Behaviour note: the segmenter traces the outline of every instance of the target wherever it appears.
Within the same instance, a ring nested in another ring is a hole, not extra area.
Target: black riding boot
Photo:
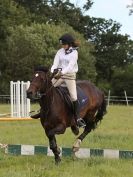
[[[79,104],[77,100],[75,101],[73,101],[73,111],[75,119],[76,123],[77,121],[77,125],[80,129],[80,127],[85,127],[86,125],[83,119],[79,117]]]

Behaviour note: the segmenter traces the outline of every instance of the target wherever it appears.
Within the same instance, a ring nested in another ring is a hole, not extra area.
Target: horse
[[[58,148],[55,135],[64,134],[66,129],[66,128],[71,127],[73,133],[76,135],[79,133],[76,128],[75,123],[73,116],[72,109],[70,109],[70,104],[68,107],[68,105],[63,97],[59,88],[54,87],[54,86],[51,81],[53,77],[50,73],[49,69],[46,67],[39,67],[35,71],[33,76],[29,87],[27,91],[27,98],[32,99],[36,98],[37,92],[39,96],[40,112],[40,120],[41,124],[45,131],[45,133],[49,140],[49,145],[54,155],[55,159],[55,163],[57,164],[61,161],[60,154],[60,149]],[[77,87],[81,87],[80,88],[85,95],[88,100],[84,106],[80,110],[80,117],[85,121],[86,125],[83,129],[83,132],[78,137],[76,141],[73,145],[72,151],[75,155],[75,152],[79,150],[80,146],[80,145],[83,140],[87,135],[89,133],[94,129],[97,127],[97,123],[102,120],[103,117],[106,112],[106,102],[104,94],[101,90],[97,88],[94,84],[89,81],[85,80],[77,81],[76,80]]]

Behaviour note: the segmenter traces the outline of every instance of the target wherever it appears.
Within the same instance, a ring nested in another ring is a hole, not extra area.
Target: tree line
[[[40,0],[0,0],[0,94],[9,94],[9,84],[10,80],[22,80],[26,81],[30,79],[33,72],[34,67],[38,65],[46,65],[50,67],[53,61],[54,55],[59,47],[58,39],[63,33],[68,32],[72,34],[80,41],[79,56],[79,68],[78,79],[87,79],[93,82],[107,93],[110,88],[115,95],[123,95],[123,91],[126,90],[128,95],[133,95],[132,89],[133,87],[133,42],[128,34],[124,35],[120,34],[121,24],[111,19],[107,20],[103,18],[90,17],[89,15],[84,15],[84,12],[89,10],[93,5],[94,1],[89,0],[84,4],[83,8],[76,6],[68,0],[52,0],[48,1]]]

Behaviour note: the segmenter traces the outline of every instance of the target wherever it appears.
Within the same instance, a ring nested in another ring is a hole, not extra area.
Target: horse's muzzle
[[[25,92],[27,93],[27,98],[32,99],[33,95],[33,93],[29,91]]]

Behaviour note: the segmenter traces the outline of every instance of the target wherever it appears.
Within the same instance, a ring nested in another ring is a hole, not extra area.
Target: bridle
[[[58,81],[60,78],[58,78],[54,83],[53,82],[49,88],[48,89],[49,80],[51,83],[51,80],[55,77],[53,76],[57,73],[52,73],[51,77],[48,77],[48,74],[46,72],[42,71],[36,71],[36,74],[34,75],[38,74],[38,76],[40,72],[44,72],[46,77],[46,79],[40,78],[44,81],[42,82],[46,84],[46,91],[45,92],[41,92],[37,91],[37,98],[35,99],[41,99],[42,96],[47,96],[51,90]],[[62,79],[74,80],[74,79],[62,77]],[[61,68],[56,69],[58,70],[59,69],[60,71]],[[31,84],[34,85],[34,84],[35,83]]]
[[[46,91],[44,92],[37,91],[37,98],[36,99],[41,99],[42,96],[47,96],[49,92],[51,91],[51,90],[54,87],[54,85],[59,79],[58,78],[57,81],[48,88],[49,80],[51,82],[52,78],[54,77],[54,74],[52,74],[52,77],[48,78],[48,74],[45,72],[44,71],[36,71],[36,72],[39,75],[40,72],[44,72],[46,76],[46,79],[41,78],[43,81],[44,84],[46,84]],[[33,82],[32,85],[36,85]],[[48,88],[48,89],[47,89]]]
[[[53,94],[51,91],[51,95],[48,93],[52,90],[51,89],[55,87],[54,84],[55,86],[56,82],[61,78],[57,79],[53,84],[51,80],[54,78],[55,73],[53,73],[49,78],[48,73],[49,72],[41,71],[37,70],[35,75],[37,78],[36,74],[42,78],[39,79],[41,79],[43,83],[42,84],[46,85],[44,89],[42,85],[42,90],[41,89],[37,91],[36,96],[35,98],[34,96],[34,100],[39,100],[40,102],[42,98],[43,99],[44,96],[45,98],[45,107],[46,111],[45,109],[45,114],[47,115],[49,111],[49,106],[48,106],[50,102],[53,103],[54,97],[53,98]],[[39,74],[44,73],[45,75],[45,79]],[[36,87],[35,83],[31,83],[32,85]],[[50,87],[49,88],[50,81],[51,83]],[[65,79],[64,76],[63,79]],[[72,80],[74,79],[69,79]],[[34,112],[36,111],[31,111]],[[66,79],[68,79],[67,77]],[[43,93],[42,91],[43,90]]]

